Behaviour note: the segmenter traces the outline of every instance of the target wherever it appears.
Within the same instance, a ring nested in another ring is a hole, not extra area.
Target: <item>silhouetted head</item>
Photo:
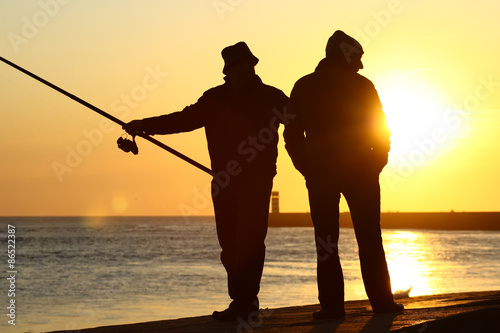
[[[245,42],[240,42],[236,44],[225,48],[224,48],[221,53],[225,63],[223,70],[223,73],[229,76],[235,76],[255,74],[254,67],[258,63],[259,59],[253,55],[249,48]]]
[[[361,58],[364,52],[362,46],[358,41],[344,33],[343,31],[337,30],[329,39],[326,48],[326,58],[330,62],[342,67],[350,69],[356,72],[364,67],[361,61]]]

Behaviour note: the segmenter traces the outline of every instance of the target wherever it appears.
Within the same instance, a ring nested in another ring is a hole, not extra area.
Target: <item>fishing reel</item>
[[[125,152],[131,152],[135,155],[139,154],[138,153],[138,147],[135,141],[135,136],[132,136],[132,140],[131,141],[128,137],[128,133],[127,135],[126,133],[120,137],[117,141],[118,147]]]

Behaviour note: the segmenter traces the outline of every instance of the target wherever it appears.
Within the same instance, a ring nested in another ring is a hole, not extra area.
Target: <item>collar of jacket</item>
[[[261,79],[258,75],[254,75],[253,77],[246,82],[245,83],[245,84],[240,87],[244,88],[247,88],[256,86],[262,84],[262,80]],[[230,84],[228,76],[225,76],[224,78],[225,84],[229,86]]]
[[[315,70],[315,72],[316,72],[331,68],[346,68],[346,66],[344,66],[330,59],[325,57],[319,62]]]

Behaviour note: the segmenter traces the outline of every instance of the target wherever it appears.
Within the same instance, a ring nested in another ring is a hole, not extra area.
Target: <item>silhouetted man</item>
[[[288,112],[296,117],[285,129],[284,135],[287,149],[295,166],[305,177],[308,190],[311,214],[315,230],[317,253],[317,277],[321,310],[314,312],[313,316],[318,319],[333,318],[345,316],[343,275],[338,253],[339,223],[339,203],[341,192],[346,199],[350,209],[358,246],[362,275],[367,295],[375,312],[387,312],[402,311],[403,305],[394,303],[381,235],[380,220],[380,197],[379,174],[387,163],[390,146],[390,134],[377,92],[371,81],[357,73],[363,66],[361,60],[363,52],[361,45],[355,40],[341,31],[336,31],[327,43],[326,56],[318,65],[315,71],[297,81],[291,93]]]
[[[259,310],[258,296],[265,255],[265,240],[268,224],[269,204],[273,181],[276,171],[278,132],[279,124],[287,119],[285,115],[288,98],[282,91],[262,83],[261,79],[256,75],[254,67],[259,61],[243,41],[223,49],[225,83],[205,92],[198,102],[178,112],[131,122],[124,127],[131,135],[140,130],[150,134],[167,134],[191,131],[205,126],[213,176],[212,193],[218,239],[222,249],[221,260],[227,272],[229,295],[233,300],[226,310],[213,312],[213,318],[224,321],[233,321],[240,317],[245,321],[252,312]]]

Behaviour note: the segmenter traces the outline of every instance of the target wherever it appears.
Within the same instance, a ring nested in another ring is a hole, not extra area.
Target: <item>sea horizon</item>
[[[391,211],[381,212],[381,229],[408,230],[482,230],[486,231],[491,230],[500,230],[500,211],[466,211],[458,212],[453,210],[445,212],[409,212]],[[134,220],[142,220],[146,219],[159,222],[169,220],[177,220],[181,219],[188,224],[193,220],[210,218],[210,222],[215,223],[215,215],[12,215],[0,216],[0,220],[8,221],[10,219],[22,220],[25,219],[29,220],[48,221],[52,219],[74,219],[73,222],[83,220],[98,223],[102,223],[105,221],[113,221],[117,219]],[[269,227],[313,227],[312,219],[309,212],[270,212],[269,217]],[[342,228],[353,228],[352,221],[349,211],[340,212],[339,219],[339,226]]]
[[[16,214],[18,215],[10,214],[6,214],[4,215],[0,215],[0,218],[17,217],[213,217],[216,215],[210,214],[191,215],[163,214],[111,214],[97,215],[91,214],[87,215],[71,214]],[[451,210],[443,211],[445,210],[435,211],[411,211],[389,210],[387,211],[382,211],[381,214],[391,214],[402,213],[406,214],[445,213],[451,213],[449,214],[458,213],[500,213],[500,210]],[[306,214],[311,213],[308,211],[281,211],[276,214]],[[340,214],[350,213],[350,211],[341,211]],[[270,211],[270,215],[272,214]]]

